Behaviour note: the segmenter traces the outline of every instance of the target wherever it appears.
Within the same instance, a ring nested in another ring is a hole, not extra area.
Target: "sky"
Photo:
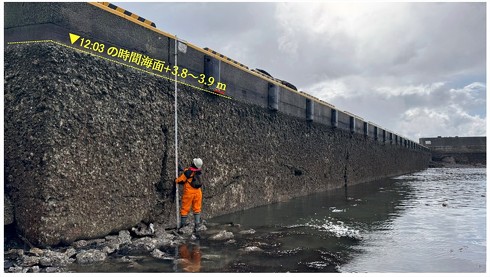
[[[198,46],[211,48],[252,68],[262,68],[277,78],[286,80],[306,92],[389,130],[416,141],[421,137],[448,136],[486,136],[486,3],[419,3],[415,2],[397,3],[384,2],[342,3],[322,2],[306,3],[261,2],[257,3],[207,2],[189,3],[157,2],[134,3],[128,2],[114,2],[114,4],[154,22],[159,29],[175,35]]]

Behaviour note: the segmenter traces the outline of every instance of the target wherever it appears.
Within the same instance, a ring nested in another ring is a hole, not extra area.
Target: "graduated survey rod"
[[[175,178],[178,178],[178,131],[177,120],[178,116],[177,109],[177,74],[175,74],[174,95],[174,118],[175,148]],[[180,228],[180,224],[179,201],[179,188],[178,184],[175,184],[176,188],[176,224],[177,224],[176,228]],[[177,35],[175,38],[174,52],[175,50],[175,66],[177,66],[177,58],[178,54],[177,41]]]

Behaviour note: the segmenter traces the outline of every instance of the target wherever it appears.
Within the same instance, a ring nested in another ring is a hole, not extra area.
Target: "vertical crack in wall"
[[[161,127],[162,133],[162,144],[163,142],[160,176],[160,180],[155,185],[158,193],[157,198],[158,198],[158,202],[155,215],[161,215],[166,208],[165,202],[171,200],[172,195],[171,187],[166,186],[167,175],[168,173],[167,168],[168,156],[169,156],[168,152],[169,138],[168,134],[169,132],[168,127],[163,123]]]
[[[344,186],[347,187],[348,183],[348,170],[349,156],[349,152],[347,149],[346,154],[346,158],[344,166]]]

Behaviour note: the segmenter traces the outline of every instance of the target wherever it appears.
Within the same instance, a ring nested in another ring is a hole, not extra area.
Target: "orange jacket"
[[[202,188],[194,188],[191,184],[195,175],[198,171],[200,174],[201,170],[197,169],[189,167],[190,168],[185,168],[183,173],[175,180],[176,184],[180,184],[184,183],[184,186],[183,193],[190,192],[195,192],[201,189]]]

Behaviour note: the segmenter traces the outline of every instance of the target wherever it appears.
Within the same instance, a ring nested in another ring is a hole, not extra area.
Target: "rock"
[[[46,250],[45,252],[44,250],[44,254],[40,259],[39,264],[44,267],[63,267],[74,261],[74,259],[71,259],[64,254],[59,252],[50,250]]]
[[[42,256],[44,252],[42,249],[36,248],[31,248],[29,251],[30,254],[33,254],[37,256]]]
[[[244,230],[239,232],[239,234],[246,235],[253,234],[257,232],[253,229],[248,229],[250,230]]]
[[[67,249],[66,250],[64,253],[68,259],[69,258],[70,258],[76,254],[78,252],[72,247],[71,247]]]
[[[153,223],[150,223],[149,226],[141,222],[136,226],[131,229],[137,236],[146,236],[153,235],[155,232]]]
[[[24,250],[22,249],[11,249],[6,252],[5,251],[4,257],[10,259],[19,259],[23,257],[24,255]]]
[[[115,242],[109,242],[103,246],[102,251],[108,254],[110,254],[118,250],[119,250],[120,247],[119,243]]]
[[[223,224],[224,226],[235,227],[236,227],[240,228],[241,226],[241,224],[235,224],[234,222],[231,222]]]
[[[256,246],[249,246],[247,247],[243,248],[245,249],[241,249],[242,251],[249,252],[260,252],[264,251],[260,248]]]
[[[180,232],[185,235],[189,235],[193,233],[194,231],[194,229],[193,224],[189,224],[179,229],[179,233]]]
[[[131,244],[127,244],[121,247],[118,253],[124,255],[146,255],[157,247],[165,245],[171,245],[173,241],[167,241],[163,239],[159,238],[143,237],[144,238],[135,239]]]
[[[204,224],[200,224],[197,229],[197,231],[202,232],[203,231],[207,231],[208,229]]]
[[[214,235],[209,238],[211,240],[227,240],[233,238],[234,236],[232,232],[229,232],[225,230],[223,230],[218,233]]]
[[[46,273],[58,273],[63,271],[60,268],[56,267],[47,267],[45,270]]]
[[[40,258],[36,256],[24,256],[20,265],[24,267],[31,267],[35,265],[39,264],[40,260]]]
[[[15,273],[25,273],[29,270],[26,268],[24,272],[24,268],[17,266],[13,266],[15,267],[10,267],[8,270],[8,272]]]
[[[227,244],[231,244],[236,243],[236,240],[232,239],[229,240],[224,243]]]
[[[105,236],[106,242],[100,245],[99,244],[99,249],[108,254],[110,254],[120,249],[120,244],[122,240],[124,243],[128,243],[129,240],[130,242],[130,238],[128,238],[125,233],[124,231],[124,235],[123,232],[120,238],[120,236]]]
[[[155,231],[154,234],[157,237],[166,236],[169,234],[165,231],[165,227],[159,224],[155,223],[154,226]]]
[[[156,231],[155,234],[155,238],[160,239],[158,240],[165,241],[167,245],[167,243],[175,238],[175,235],[170,233],[168,233],[164,231],[162,232]]]
[[[83,251],[81,252],[76,255],[76,259],[77,263],[82,264],[86,264],[103,261],[107,258],[107,254],[106,253],[99,250],[93,249],[89,249],[91,250]]]
[[[40,271],[40,267],[36,265],[36,266],[31,267],[28,271],[28,272],[35,273],[39,273]]]
[[[136,240],[132,242],[134,247],[143,251],[149,252],[156,248],[157,246],[157,241],[149,237],[144,237]]]
[[[168,260],[172,260],[175,258],[168,254],[159,250],[160,249],[155,249],[151,252],[151,256],[158,259]]]
[[[107,241],[112,241],[118,239],[118,236],[114,235],[109,235],[111,236],[106,236],[105,239]]]
[[[131,239],[132,239],[129,231],[127,230],[122,230],[119,232],[118,239],[120,244],[126,244],[131,243]]]
[[[118,249],[107,247],[109,246],[105,246],[102,248],[102,252],[107,253],[105,254],[110,254],[116,251]]]
[[[173,236],[168,236],[166,237],[159,237],[153,238],[153,240],[155,243],[156,247],[167,246],[172,242]]]
[[[86,240],[79,240],[77,241],[76,241],[73,243],[71,244],[76,248],[81,248],[87,246],[88,244]]]

